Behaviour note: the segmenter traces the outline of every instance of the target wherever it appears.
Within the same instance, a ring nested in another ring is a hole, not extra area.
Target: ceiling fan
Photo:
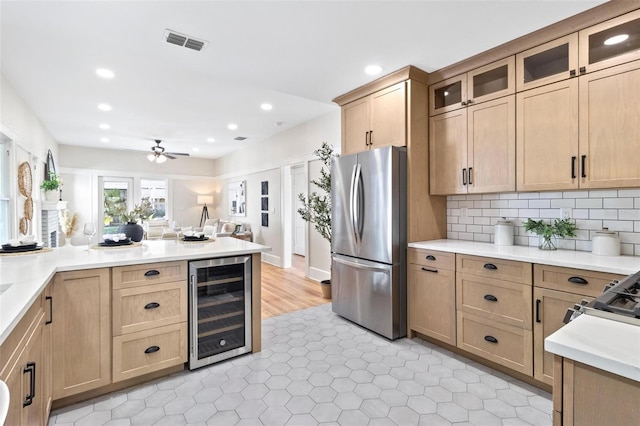
[[[160,146],[161,140],[155,140],[156,145],[151,147],[151,153],[146,158],[151,162],[164,163],[167,158],[172,159],[176,159],[176,156],[189,156],[189,153],[165,152],[165,148]]]

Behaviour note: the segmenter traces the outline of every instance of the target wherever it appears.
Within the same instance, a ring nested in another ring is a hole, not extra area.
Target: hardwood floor
[[[262,294],[262,305],[261,314],[263,319],[331,302],[323,298],[319,283],[305,277],[304,270],[305,257],[299,256],[293,256],[292,268],[284,269],[263,262],[261,266],[262,270],[261,288]]]

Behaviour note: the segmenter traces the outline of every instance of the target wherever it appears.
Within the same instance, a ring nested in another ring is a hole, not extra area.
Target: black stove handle
[[[575,284],[587,285],[588,283],[588,281],[583,278],[574,276],[569,278],[568,277],[568,281]]]

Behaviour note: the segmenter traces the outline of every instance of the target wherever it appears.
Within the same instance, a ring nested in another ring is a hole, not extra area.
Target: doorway
[[[300,269],[303,274],[306,274],[308,269],[308,260],[306,256],[308,250],[307,243],[307,223],[299,216],[298,209],[302,207],[302,203],[299,199],[299,194],[307,195],[307,172],[306,163],[298,163],[285,166],[282,169],[283,218],[283,250],[282,267]]]

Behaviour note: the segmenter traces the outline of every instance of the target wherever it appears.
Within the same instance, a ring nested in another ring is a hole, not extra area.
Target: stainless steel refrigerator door
[[[405,282],[406,271],[404,267],[376,263],[334,254],[332,258],[332,311],[370,330],[390,339],[395,339],[406,335],[406,287],[401,283]]]
[[[358,232],[359,244],[357,257],[377,262],[395,264],[402,261],[406,244],[406,148],[385,147],[364,152],[358,154],[358,169],[355,177],[354,196],[355,227]]]
[[[332,252],[358,257],[358,246],[356,237],[352,212],[353,205],[352,200],[354,177],[357,164],[357,154],[345,156],[334,159],[331,172],[332,182],[332,191],[331,195],[332,205]]]

